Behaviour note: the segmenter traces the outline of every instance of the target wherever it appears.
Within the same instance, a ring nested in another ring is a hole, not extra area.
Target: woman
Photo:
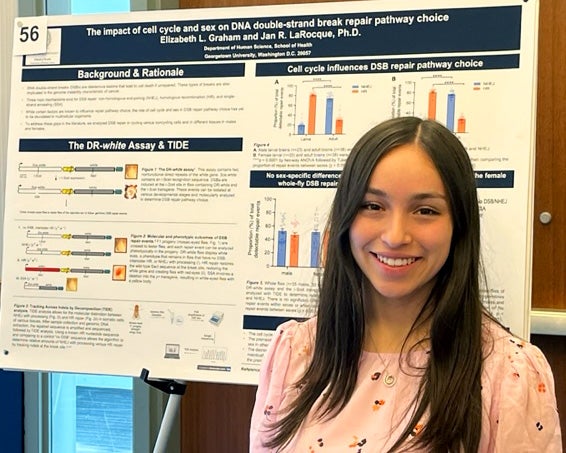
[[[251,426],[249,451],[322,452],[376,452],[413,451],[450,452],[561,452],[561,438],[551,371],[542,353],[534,346],[512,336],[483,309],[480,299],[480,222],[474,174],[469,158],[458,138],[438,123],[411,117],[388,120],[367,132],[354,146],[344,166],[328,222],[328,241],[316,317],[302,323],[289,321],[278,328],[262,367]]]

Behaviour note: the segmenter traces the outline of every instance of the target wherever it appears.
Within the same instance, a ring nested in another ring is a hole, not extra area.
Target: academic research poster
[[[537,2],[533,1],[380,1],[185,10],[105,15],[16,18],[12,79],[0,320],[1,368],[139,376],[144,367],[152,376],[188,380],[254,384],[264,352],[277,325],[287,319],[310,317],[314,311],[326,219],[343,163],[354,142],[368,128],[388,118],[409,115],[438,119],[461,138],[474,164],[479,191],[489,291],[484,299],[496,316],[520,335],[528,330],[534,142]]]

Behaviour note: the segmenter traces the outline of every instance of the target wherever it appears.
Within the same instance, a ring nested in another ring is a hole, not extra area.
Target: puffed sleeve
[[[506,355],[503,359],[507,364],[501,380],[498,417],[497,423],[496,452],[546,453],[562,453],[562,447],[560,426],[555,394],[554,381],[551,369],[542,352],[534,345],[511,337],[504,340],[506,344]]]
[[[300,376],[304,370],[304,347],[299,344],[303,342],[296,337],[301,337],[302,323],[292,320],[282,324],[277,328],[265,355],[260,371],[255,403],[252,414],[250,428],[250,452],[256,453],[271,451],[263,446],[263,442],[269,437],[268,429],[270,424],[277,420],[277,415],[284,403],[289,388]]]

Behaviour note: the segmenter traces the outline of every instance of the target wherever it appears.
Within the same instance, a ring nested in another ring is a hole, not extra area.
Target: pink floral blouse
[[[483,414],[482,432],[479,451],[505,453],[562,453],[560,426],[556,404],[552,372],[544,356],[537,347],[514,337],[494,323],[486,322],[485,335],[490,353],[485,362],[482,376]],[[419,377],[418,367],[426,364],[427,351],[422,350],[403,355],[362,352],[357,386],[347,406],[334,418],[322,422],[308,417],[295,437],[283,451],[297,453],[331,452],[384,453],[397,439],[409,420],[414,396],[418,387]],[[289,321],[278,327],[264,360],[260,375],[250,432],[250,452],[254,453],[271,451],[262,445],[269,434],[267,430],[270,423],[277,420],[278,412],[296,397],[299,391],[292,386],[303,374],[310,360],[316,322],[314,318],[305,322]],[[414,426],[413,435],[417,436],[422,425]]]

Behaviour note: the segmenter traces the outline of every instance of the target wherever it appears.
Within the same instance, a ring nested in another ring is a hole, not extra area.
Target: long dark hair
[[[401,145],[416,143],[430,156],[442,180],[448,197],[453,225],[451,248],[448,258],[438,274],[433,288],[420,317],[430,316],[430,355],[416,398],[416,408],[411,419],[390,451],[398,451],[412,437],[411,447],[422,447],[432,452],[476,452],[480,441],[481,427],[482,307],[479,288],[480,268],[480,220],[474,174],[467,152],[456,136],[438,122],[412,117],[403,117],[386,121],[372,128],[359,139],[346,160],[336,192],[327,226],[328,241],[318,303],[316,337],[312,360],[304,375],[296,385],[301,388],[300,397],[293,402],[286,413],[273,427],[272,436],[266,445],[273,448],[282,447],[289,443],[318,399],[323,395],[316,415],[322,419],[334,416],[344,408],[354,391],[364,342],[366,321],[362,287],[364,278],[352,255],[349,239],[349,230],[366,193],[368,181],[375,166],[384,154]],[[426,412],[428,420],[417,437],[410,436],[414,428]]]

